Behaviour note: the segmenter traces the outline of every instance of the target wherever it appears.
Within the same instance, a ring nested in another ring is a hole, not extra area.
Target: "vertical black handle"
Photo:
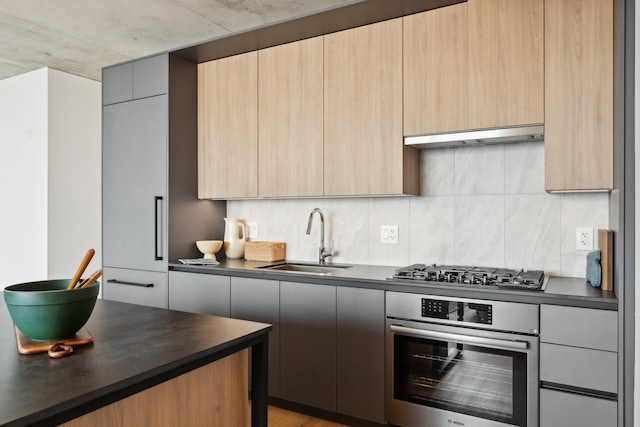
[[[155,260],[163,260],[162,251],[162,247],[159,248],[159,244],[162,245],[161,232],[162,234],[162,221],[159,221],[159,212],[161,213],[162,204],[163,196],[155,196],[154,204],[155,222],[155,243]],[[159,206],[160,204],[160,210]]]

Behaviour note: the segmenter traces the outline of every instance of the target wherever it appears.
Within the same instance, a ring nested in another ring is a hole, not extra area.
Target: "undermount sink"
[[[307,263],[285,262],[280,263],[258,267],[259,269],[280,271],[296,273],[301,273],[321,275],[328,275],[338,271],[352,267],[347,265],[343,265],[323,264],[325,265]]]

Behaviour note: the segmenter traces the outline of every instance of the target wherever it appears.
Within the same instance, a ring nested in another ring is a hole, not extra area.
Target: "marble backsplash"
[[[228,201],[227,216],[258,223],[258,240],[287,242],[287,259],[316,262],[320,236],[319,217],[315,217],[310,236],[305,234],[308,218],[313,208],[319,207],[325,214],[325,240],[337,252],[330,262],[402,266],[414,263],[435,263],[533,269],[543,269],[547,274],[574,277],[585,277],[587,251],[575,251],[575,227],[609,228],[609,194],[603,193],[549,194],[544,191],[544,147],[542,142],[479,147],[421,151],[421,197],[262,200]],[[399,243],[394,245],[380,243],[380,225],[399,225]]]

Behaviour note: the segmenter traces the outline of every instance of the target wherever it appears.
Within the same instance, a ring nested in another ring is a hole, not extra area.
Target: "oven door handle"
[[[516,340],[507,340],[457,334],[411,328],[392,324],[389,329],[393,332],[420,337],[436,339],[440,340],[453,341],[466,344],[472,344],[499,349],[514,350],[526,350],[528,347],[528,342]]]

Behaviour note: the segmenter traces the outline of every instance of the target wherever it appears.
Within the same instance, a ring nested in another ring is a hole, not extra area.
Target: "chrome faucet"
[[[310,214],[307,227],[306,234],[309,235],[311,230],[314,214],[317,213],[319,214],[321,223],[320,239],[319,256],[319,264],[325,264],[325,259],[328,257],[333,256],[332,248],[325,248],[324,237],[324,216],[322,212],[319,208],[314,208]]]

